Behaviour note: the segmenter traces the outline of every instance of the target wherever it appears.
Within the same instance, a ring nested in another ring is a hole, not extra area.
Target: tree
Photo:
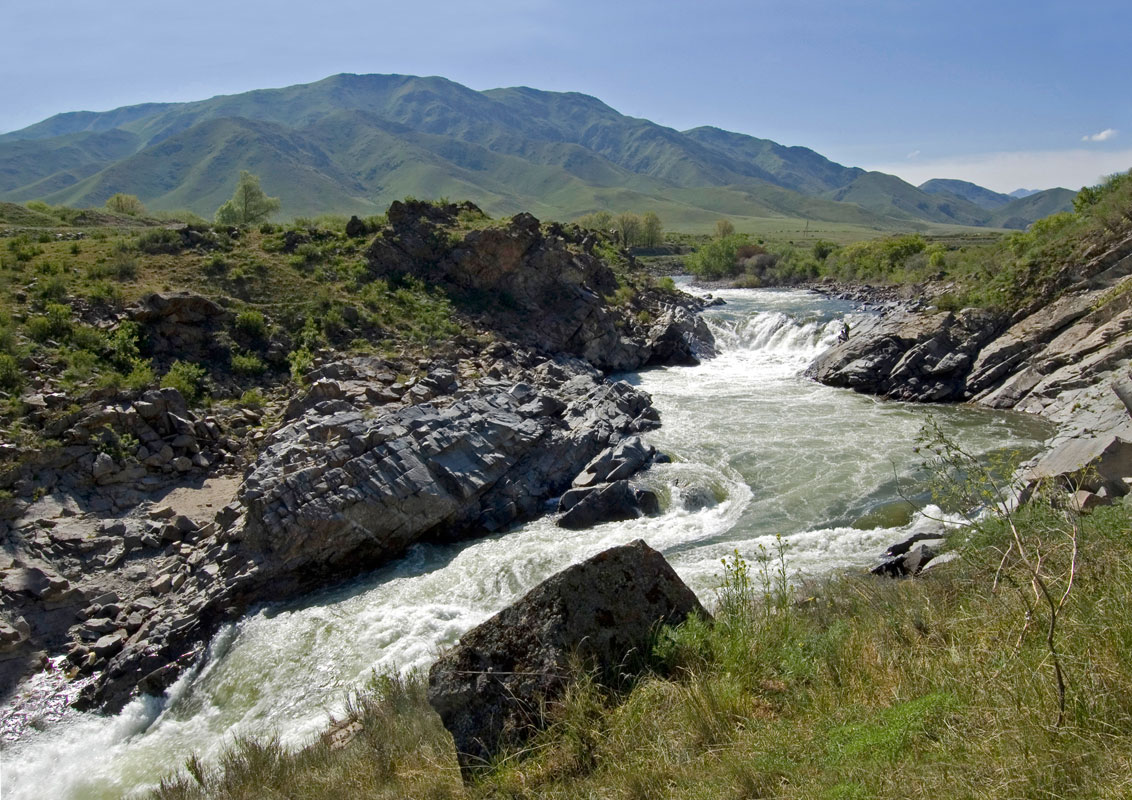
[[[281,203],[278,197],[268,197],[260,186],[259,177],[242,169],[233,197],[218,209],[215,216],[216,223],[226,225],[249,225],[265,221],[270,215],[279,210]]]
[[[722,218],[717,220],[715,228],[717,238],[722,239],[732,235],[736,232],[734,226],[727,218]]]
[[[632,247],[639,244],[642,230],[642,222],[640,217],[635,214],[629,213],[623,213],[618,215],[615,221],[615,227],[619,232],[621,236],[621,242],[626,247]]]
[[[649,211],[643,216],[642,223],[642,245],[646,247],[656,247],[662,244],[664,236],[662,223],[658,215],[654,212]]]
[[[613,218],[611,212],[604,210],[600,210],[579,217],[575,222],[581,227],[603,232],[608,233],[613,227]]]
[[[146,213],[146,209],[137,196],[132,194],[116,193],[106,201],[105,206],[110,212],[131,216],[137,216]]]

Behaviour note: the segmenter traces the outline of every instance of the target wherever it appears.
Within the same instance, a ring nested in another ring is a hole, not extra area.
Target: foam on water
[[[870,512],[899,505],[897,488],[914,491],[917,479],[913,440],[929,413],[971,451],[1031,446],[1046,433],[1039,423],[1018,416],[956,408],[932,409],[874,399],[818,385],[799,376],[808,361],[836,340],[843,320],[859,313],[853,306],[804,292],[722,291],[726,304],[707,315],[721,348],[720,356],[697,367],[655,370],[625,377],[651,392],[665,424],[649,440],[676,460],[650,469],[640,480],[662,496],[666,509],[660,517],[601,525],[587,531],[565,531],[547,517],[500,535],[450,546],[418,545],[396,563],[352,583],[290,605],[259,610],[216,635],[204,664],[182,678],[163,698],[137,699],[115,718],[68,711],[61,720],[2,745],[5,798],[110,798],[153,783],[192,752],[211,760],[238,735],[276,735],[292,746],[310,740],[342,706],[348,692],[375,671],[427,668],[439,649],[523,594],[542,579],[605,548],[641,537],[662,552],[703,600],[711,602],[723,559],[736,551],[750,560],[783,537],[789,571],[808,575],[869,563],[885,548],[938,517],[938,509],[904,513],[906,524],[868,529],[852,524]]]

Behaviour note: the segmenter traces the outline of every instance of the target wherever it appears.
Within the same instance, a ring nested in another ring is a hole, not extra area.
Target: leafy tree
[[[717,220],[715,228],[717,238],[722,239],[734,235],[735,231],[734,225],[727,218],[722,218]]]
[[[106,209],[114,213],[130,216],[138,216],[146,213],[146,209],[137,196],[132,194],[116,193],[109,198],[105,204]]]
[[[687,259],[687,266],[692,273],[704,278],[715,279],[735,275],[739,271],[738,256],[739,248],[746,243],[746,237],[737,235],[731,235],[713,240],[700,248]]]
[[[654,212],[649,211],[642,217],[642,225],[641,244],[646,247],[656,247],[662,244],[664,233],[662,223],[658,215]]]
[[[627,247],[631,247],[637,245],[640,241],[642,229],[642,223],[641,219],[638,215],[630,213],[623,213],[618,215],[615,221],[615,227],[621,235],[622,244]]]
[[[584,215],[576,220],[577,224],[582,227],[598,231],[608,232],[614,227],[612,214],[609,211],[601,210]]]
[[[268,197],[260,186],[259,177],[242,169],[233,197],[218,209],[215,216],[216,223],[226,225],[249,225],[263,222],[272,214],[280,209],[281,203],[278,197]]]

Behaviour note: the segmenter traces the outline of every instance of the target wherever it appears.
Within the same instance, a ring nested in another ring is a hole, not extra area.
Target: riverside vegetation
[[[1075,198],[1073,211],[1060,212],[1036,221],[1025,231],[1012,232],[1002,237],[929,237],[916,233],[882,237],[843,245],[824,239],[805,244],[774,242],[730,232],[702,244],[687,260],[688,269],[702,279],[725,280],[744,287],[791,285],[823,280],[898,285],[931,284],[938,307],[955,309],[972,306],[1013,310],[1051,301],[1075,279],[1070,264],[1083,262],[1113,245],[1126,233],[1132,197],[1132,173],[1114,174],[1098,185],[1082,189]]]
[[[1132,763],[1132,628],[1127,621],[1132,595],[1128,508],[1110,506],[1083,517],[1041,502],[1013,514],[995,516],[972,527],[958,547],[964,558],[909,582],[843,574],[796,592],[785,583],[785,553],[768,553],[755,564],[727,559],[714,625],[695,620],[660,633],[650,669],[612,688],[584,674],[550,713],[550,726],[523,749],[505,753],[466,784],[462,780],[450,739],[427,703],[422,676],[377,676],[355,695],[348,720],[361,722],[361,733],[343,748],[329,735],[295,753],[272,741],[238,741],[215,768],[191,761],[179,777],[166,779],[153,798],[333,797],[498,798],[904,798],[912,796],[960,798],[1126,797]],[[1057,616],[1056,651],[1065,675],[1065,712],[1059,715],[1059,696],[1047,636],[1049,613],[1033,595],[1033,571],[1019,555],[1012,526],[1027,552],[1038,556],[1049,590],[1069,597]]]
[[[292,752],[271,741],[240,741],[214,766],[193,760],[152,794],[156,797],[826,797],[1122,797],[1132,790],[1132,648],[1128,506],[1119,503],[1082,515],[1041,499],[977,522],[951,544],[963,557],[909,582],[843,574],[797,590],[786,582],[788,550],[765,554],[755,565],[728,558],[713,623],[694,620],[659,634],[647,669],[611,685],[583,671],[562,700],[549,709],[550,725],[521,749],[506,752],[465,783],[449,737],[427,703],[423,677],[381,675],[357,692],[347,718],[308,748]],[[19,400],[29,381],[78,395],[137,391],[157,383],[177,387],[194,405],[279,405],[313,365],[336,351],[376,354],[413,371],[420,360],[451,348],[488,346],[493,336],[477,327],[475,314],[494,302],[474,292],[443,292],[415,278],[374,276],[349,225],[370,235],[387,221],[377,217],[353,222],[342,218],[238,229],[194,224],[178,230],[96,230],[76,241],[28,231],[9,238],[3,261],[8,434],[25,449],[48,446],[43,430],[24,425]],[[144,294],[185,286],[215,294],[233,313],[222,337],[227,358],[201,366],[150,353],[138,329],[110,320]],[[1127,184],[1113,180],[1067,222],[1051,224],[1063,250],[1039,230],[1016,259],[1019,297],[1047,297],[1068,261],[1054,263],[1055,252],[1072,256],[1110,235],[1102,213]],[[634,314],[638,296],[668,289],[631,270],[630,261],[605,239],[592,245],[611,259],[620,287],[609,298]],[[478,209],[462,206],[452,237],[494,226]],[[1041,592],[1066,599],[1062,605],[1044,605]],[[334,734],[359,722],[352,740]]]

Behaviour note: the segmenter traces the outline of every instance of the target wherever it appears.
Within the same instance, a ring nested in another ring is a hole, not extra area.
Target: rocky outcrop
[[[219,530],[175,551],[151,589],[161,601],[127,639],[86,693],[84,704],[112,708],[120,706],[135,688],[158,692],[198,655],[210,632],[254,603],[290,597],[383,564],[420,539],[453,539],[489,532],[541,513],[548,498],[557,497],[598,454],[630,435],[656,427],[658,419],[647,395],[622,382],[610,382],[579,362],[566,361],[529,372],[541,385],[483,380],[447,400],[447,405],[399,405],[384,413],[353,404],[346,393],[315,403],[267,437],[233,504],[218,515]]]
[[[481,323],[513,340],[545,352],[575,355],[604,371],[624,371],[655,364],[692,364],[713,352],[713,336],[696,313],[701,307],[700,300],[654,289],[637,292],[627,306],[612,305],[606,298],[619,291],[619,280],[606,263],[592,251],[596,240],[582,229],[554,224],[544,229],[531,214],[517,214],[508,225],[456,234],[451,231],[461,213],[480,213],[472,204],[441,206],[416,201],[392,204],[388,213],[389,225],[366,252],[372,269],[376,275],[410,275],[450,289],[450,293],[462,300],[462,308],[476,315]]]
[[[1132,440],[1132,411],[1118,390],[1127,383],[1126,397],[1132,396],[1132,239],[1094,256],[1078,269],[1064,269],[1057,279],[1071,288],[1053,302],[1018,311],[1010,320],[970,309],[956,313],[921,314],[905,312],[878,317],[858,327],[849,339],[822,354],[808,369],[806,374],[824,383],[893,398],[923,401],[969,401],[991,407],[1039,414],[1060,426],[1046,454],[1023,474],[1032,491],[1037,483],[1054,477],[1069,490],[1089,493],[1082,503],[1095,504],[1128,493],[1132,467],[1125,452]]]
[[[966,389],[966,379],[977,354],[1002,326],[1003,319],[1000,315],[976,309],[966,309],[957,313],[945,312],[926,314],[903,312],[876,318],[859,326],[849,338],[821,354],[807,369],[806,375],[828,385],[847,388],[895,399],[925,402],[942,402],[962,399]]]
[[[502,745],[518,743],[545,722],[545,711],[563,692],[579,668],[594,670],[600,677],[632,668],[648,656],[653,635],[660,624],[677,625],[690,614],[707,615],[699,602],[659,553],[640,540],[602,552],[545,580],[518,601],[464,635],[457,646],[440,658],[429,673],[429,700],[453,736],[460,765],[465,771],[485,763]]]

